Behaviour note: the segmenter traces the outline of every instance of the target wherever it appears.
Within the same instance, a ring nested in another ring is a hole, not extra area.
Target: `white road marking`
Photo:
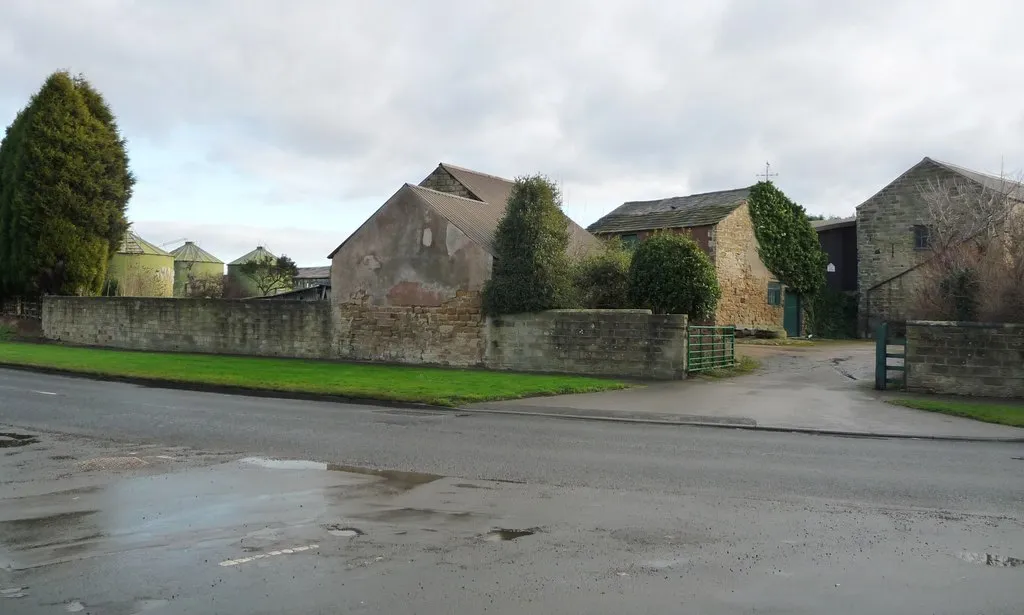
[[[306,551],[319,548],[320,544],[311,544],[288,549],[284,549],[263,554],[259,554],[237,559],[231,559],[220,562],[219,566],[225,567],[241,565],[252,561],[269,557]]]
[[[30,391],[37,394],[55,396],[59,393],[46,391],[37,390]]]

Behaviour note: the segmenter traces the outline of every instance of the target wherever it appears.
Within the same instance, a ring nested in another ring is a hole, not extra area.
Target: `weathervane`
[[[778,176],[778,174],[770,172],[770,163],[766,161],[765,166],[765,172],[762,174],[757,174],[757,177],[761,178],[764,182],[770,181],[770,178]]]

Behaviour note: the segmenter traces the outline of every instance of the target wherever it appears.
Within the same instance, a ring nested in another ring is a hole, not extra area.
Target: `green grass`
[[[889,400],[889,403],[915,409],[974,419],[980,421],[1020,427],[1024,427],[1024,404],[970,401],[918,399],[902,398]]]
[[[622,382],[583,377],[382,365],[341,363],[321,361],[165,353],[134,352],[24,343],[0,342],[0,363],[54,369],[98,376],[140,378],[176,383],[237,387],[282,392],[319,394],[456,407],[470,403],[536,396],[593,392],[625,388]]]
[[[760,362],[752,357],[740,355],[737,363],[734,367],[710,370],[698,373],[699,376],[703,376],[707,378],[718,379],[731,377],[748,374],[760,367]]]

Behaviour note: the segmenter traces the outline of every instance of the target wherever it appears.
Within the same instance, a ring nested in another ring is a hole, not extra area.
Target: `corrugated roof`
[[[979,184],[984,188],[1004,194],[1016,200],[1024,200],[1024,186],[1007,178],[978,172],[953,164],[925,157],[924,160],[940,166],[967,179]]]
[[[261,246],[258,246],[257,248],[250,252],[229,263],[229,265],[240,265],[253,260],[263,260],[267,258],[277,260],[276,256]]]
[[[331,277],[331,266],[323,266],[321,267],[302,267],[298,268],[298,273],[294,278],[301,279],[325,279]]]
[[[198,262],[222,264],[222,261],[198,246],[194,242],[188,241],[185,244],[171,251],[171,255],[175,256],[175,260],[181,262]]]
[[[407,184],[406,188],[410,189],[436,211],[465,233],[469,238],[490,253],[494,255],[494,236],[500,221],[505,213],[505,204],[498,205],[488,202],[478,201],[431,189]],[[574,255],[588,252],[600,246],[600,241],[566,216],[569,233],[569,252]]]
[[[588,227],[591,233],[615,233],[712,225],[718,223],[743,203],[749,197],[750,187],[746,188],[698,194],[681,197],[672,197],[658,200],[626,202]]]
[[[514,185],[514,181],[496,176],[475,171],[447,163],[440,163],[440,166],[461,183],[480,200],[504,207]]]
[[[165,256],[171,256],[170,254],[159,247],[143,239],[129,229],[126,233],[118,252],[122,254],[143,254]]]
[[[816,231],[820,232],[837,228],[852,226],[856,225],[856,216],[850,216],[850,217],[811,221],[811,225]]]
[[[503,216],[508,199],[514,186],[514,181],[504,178],[472,170],[447,163],[440,163],[440,166],[461,183],[480,200],[500,208],[499,220]],[[599,240],[566,215],[570,237],[570,252],[574,254],[583,253],[600,248]],[[496,228],[496,224],[490,232],[491,238]],[[488,251],[493,250],[489,246]]]

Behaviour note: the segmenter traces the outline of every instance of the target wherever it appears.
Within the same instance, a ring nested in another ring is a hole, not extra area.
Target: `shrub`
[[[567,254],[569,239],[567,220],[561,210],[561,201],[557,187],[545,177],[539,176],[517,178],[508,200],[505,214],[498,224],[495,236],[495,251],[492,277],[483,288],[483,310],[490,315],[524,313],[569,307],[572,303],[571,267]]]
[[[694,320],[708,319],[713,316],[721,293],[714,267],[709,258],[694,240],[684,235],[660,231],[640,244],[635,250],[629,270],[629,298],[633,305],[660,313],[688,314]]]
[[[824,288],[816,294],[812,296],[808,305],[808,332],[816,336],[829,339],[857,338],[858,306],[858,300],[856,294],[848,294],[828,288]]]
[[[577,263],[574,269],[574,285],[576,292],[576,300],[581,307],[592,309],[622,309],[630,307],[628,288],[629,284],[629,269],[633,253],[617,238],[606,243],[602,251],[585,257]]]

